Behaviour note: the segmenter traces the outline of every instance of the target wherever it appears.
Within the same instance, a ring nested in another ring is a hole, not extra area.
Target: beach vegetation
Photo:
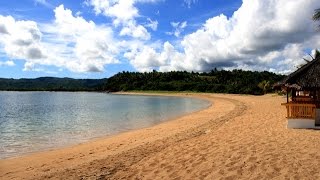
[[[272,84],[279,81],[285,76],[265,71],[261,72],[243,71],[245,70],[236,70],[230,71],[214,69],[208,72],[191,72],[183,71],[161,72],[154,71],[141,73],[139,72],[130,72],[124,71],[117,74],[107,80],[103,87],[104,90],[113,92],[120,91],[177,91],[200,92],[229,93],[238,94],[253,94],[258,95],[267,93],[273,91],[271,87]]]
[[[243,71],[245,70],[235,70],[231,71],[214,69],[208,72],[191,72],[183,71],[161,72],[154,71],[150,72],[133,72],[123,71],[109,78],[101,79],[80,79],[64,78],[44,77],[33,79],[0,79],[0,90],[17,91],[99,91],[106,92],[129,91],[146,91],[185,92],[207,92],[222,93],[245,94],[254,94],[259,95],[274,91],[270,87],[273,83],[277,82],[284,78],[285,76],[265,71],[261,72]]]
[[[270,83],[269,81],[264,80],[258,84],[258,86],[261,90],[262,88],[263,94],[266,94],[270,89],[271,88]]]

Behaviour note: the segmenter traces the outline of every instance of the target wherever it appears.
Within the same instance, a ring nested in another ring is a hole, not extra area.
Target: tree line
[[[236,70],[230,71],[213,69],[212,71],[199,73],[199,72],[176,71],[168,72],[156,72],[158,71],[139,73],[141,72],[131,72],[123,71],[107,79],[80,79],[64,78],[44,77],[33,79],[8,79],[0,78],[0,90],[15,91],[105,91],[109,92],[124,91],[177,91],[208,92],[242,94],[253,94],[257,95],[272,92],[272,85],[285,77],[285,76],[265,71],[263,72]]]
[[[29,79],[24,78],[22,79],[10,79],[0,78],[0,90],[13,91],[100,91],[105,83],[106,79],[78,79],[66,78],[44,77],[39,77],[41,78]]]
[[[242,94],[256,94],[254,95],[262,94],[273,91],[271,86],[275,83],[283,79],[285,76],[265,71],[261,72],[243,71],[245,70],[236,70],[230,71],[213,69],[212,71],[203,73],[182,71],[162,72],[157,72],[157,71],[141,73],[137,72],[128,72],[124,71],[117,74],[107,80],[103,87],[103,90],[112,92],[117,91],[130,91],[134,90],[151,91],[182,91],[205,92],[225,93]]]

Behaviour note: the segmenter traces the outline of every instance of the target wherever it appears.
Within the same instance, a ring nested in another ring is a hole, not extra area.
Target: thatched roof
[[[320,88],[320,57],[318,56],[317,58],[306,64],[294,72],[289,75],[283,80],[281,82],[280,81],[278,85],[287,86],[285,87],[296,86],[300,87],[303,89],[309,89]]]

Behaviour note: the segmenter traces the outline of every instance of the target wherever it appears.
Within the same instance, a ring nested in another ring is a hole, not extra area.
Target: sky
[[[311,21],[315,8],[320,8],[319,0],[182,0],[25,0],[16,0],[6,1],[2,0],[0,4],[0,77],[9,78],[33,78],[45,76],[81,78],[106,78],[122,71],[148,72],[154,70],[163,72],[170,71],[189,71],[204,72],[215,68],[228,70],[237,69],[260,71],[269,71],[283,74],[287,74],[295,70],[299,65],[304,63],[303,58],[309,59],[315,49],[320,48],[320,32],[317,28],[320,22]]]

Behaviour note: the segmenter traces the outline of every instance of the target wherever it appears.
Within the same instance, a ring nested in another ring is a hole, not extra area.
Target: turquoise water
[[[130,130],[151,126],[175,117],[188,113],[202,109],[210,105],[207,101],[192,98],[170,97],[116,95],[100,93],[76,92],[0,92],[0,159],[22,155],[28,153],[76,144],[98,137],[115,134]]]

